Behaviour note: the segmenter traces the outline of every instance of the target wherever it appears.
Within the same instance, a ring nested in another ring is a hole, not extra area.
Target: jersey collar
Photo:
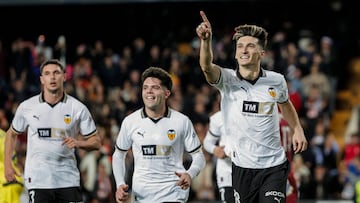
[[[46,102],[44,98],[44,95],[42,91],[39,96],[39,102],[41,103]],[[59,101],[65,103],[67,100],[67,94],[65,93],[63,93],[63,96],[61,100]]]
[[[167,105],[166,110],[164,114],[161,118],[157,119],[153,119],[149,117],[149,118],[155,122],[156,122],[165,117],[169,118],[170,116],[170,112],[172,111],[170,111],[168,106]],[[146,113],[144,106],[141,111],[141,117],[143,118],[147,118],[148,116]]]
[[[260,72],[258,77],[254,80],[247,80],[241,76],[240,72],[239,71],[239,66],[236,70],[236,74],[237,76],[240,80],[244,79],[245,80],[251,84],[254,85],[260,77],[266,77],[266,72],[262,69],[264,68],[260,68]]]

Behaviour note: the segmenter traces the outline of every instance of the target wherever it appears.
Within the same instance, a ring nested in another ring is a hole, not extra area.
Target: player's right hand
[[[117,203],[125,203],[127,200],[129,196],[128,190],[129,186],[127,184],[123,184],[119,186],[116,192],[115,197]]]
[[[200,39],[205,40],[210,39],[212,32],[211,25],[207,17],[203,11],[200,11],[200,14],[202,18],[203,22],[202,22],[197,26],[196,31],[197,34]]]
[[[224,148],[225,150],[225,146],[216,146],[214,149],[214,153],[213,153],[215,157],[222,159],[226,158],[226,154]]]

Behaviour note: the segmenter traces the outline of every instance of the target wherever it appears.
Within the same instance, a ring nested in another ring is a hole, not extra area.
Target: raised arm
[[[197,34],[200,40],[200,57],[199,62],[202,70],[208,83],[212,84],[217,82],[219,80],[220,74],[220,67],[213,63],[212,39],[212,30],[211,25],[207,17],[203,11],[199,11],[203,21],[197,26],[196,31]]]

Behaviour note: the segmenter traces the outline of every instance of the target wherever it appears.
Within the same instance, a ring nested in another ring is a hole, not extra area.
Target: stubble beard
[[[52,89],[48,88],[47,90],[50,94],[55,95],[57,95],[59,93],[60,89],[61,88],[56,87],[58,88]]]

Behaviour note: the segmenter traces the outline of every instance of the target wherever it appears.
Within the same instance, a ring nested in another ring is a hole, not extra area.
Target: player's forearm
[[[207,81],[208,82],[211,84],[215,83],[218,81],[220,73],[220,70],[218,66],[213,63],[213,53],[211,43],[211,38],[207,40],[201,40],[200,51],[200,58],[199,62],[202,70]]]
[[[15,149],[16,140],[17,138],[17,134],[15,134],[11,128],[6,132],[5,142],[4,157],[4,163],[5,167],[11,167],[12,165],[12,159],[13,153]]]
[[[213,61],[213,55],[211,42],[211,38],[210,38],[206,40],[201,40],[200,47],[200,54],[199,61],[201,68],[204,73],[210,72],[211,70],[211,65]]]
[[[87,150],[96,150],[100,149],[101,145],[101,141],[99,136],[96,134],[94,135],[89,138],[85,140],[80,140],[78,141],[78,145],[77,147]]]
[[[209,153],[213,154],[216,146],[216,142],[218,139],[211,135],[212,134],[208,131],[204,139],[203,144],[204,149]]]
[[[125,163],[125,159],[127,152],[121,151],[117,149],[116,148],[114,154],[113,152],[112,160],[112,164],[113,172],[116,183],[117,189],[120,185],[125,184],[125,174],[126,170]]]
[[[205,163],[206,163],[204,155],[201,148],[199,150],[193,153],[191,153],[192,161],[190,168],[187,171],[192,179],[199,174],[201,170],[205,167]]]
[[[289,124],[292,129],[296,132],[297,131],[301,131],[303,130],[299,119],[296,111],[294,107],[291,102],[291,100],[280,106],[281,110],[282,113],[285,119]]]

